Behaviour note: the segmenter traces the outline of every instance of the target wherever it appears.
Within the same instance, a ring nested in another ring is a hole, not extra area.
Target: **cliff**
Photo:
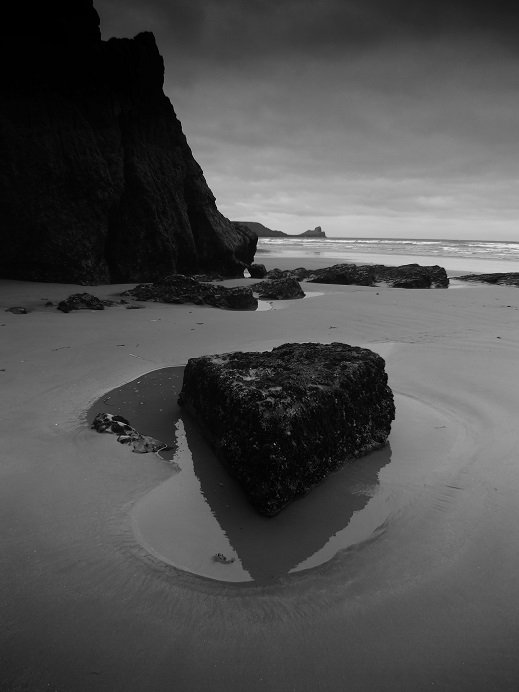
[[[18,279],[88,283],[154,280],[166,274],[216,271],[225,275],[242,275],[243,267],[253,261],[257,237],[250,230],[233,224],[219,212],[199,165],[194,159],[170,101],[163,93],[164,64],[151,33],[142,33],[131,39],[100,40],[99,18],[90,0],[31,2],[9,9],[1,27],[2,97],[0,104],[0,225],[3,235],[0,275]]]
[[[286,237],[291,238],[326,238],[326,234],[322,230],[321,226],[318,226],[314,229],[305,231],[300,234],[288,234],[282,231],[271,229],[258,222],[242,221],[238,222],[233,222],[237,225],[244,226],[254,232],[258,238]]]

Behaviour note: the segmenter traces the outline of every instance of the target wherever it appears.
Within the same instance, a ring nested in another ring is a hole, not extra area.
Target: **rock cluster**
[[[163,451],[167,449],[167,445],[150,436],[143,435],[139,433],[132,427],[127,419],[121,416],[107,413],[100,413],[96,415],[91,427],[99,433],[108,432],[116,435],[118,442],[129,445],[134,453],[145,453]]]
[[[486,283],[496,285],[519,286],[519,272],[510,272],[508,273],[500,273],[478,274],[470,274],[454,277],[457,280]]]
[[[309,270],[302,267],[292,270],[284,270],[274,269],[268,272],[267,277],[275,279],[291,277],[300,281],[304,280],[313,283],[372,286],[383,284],[393,288],[448,288],[449,282],[445,269],[437,265],[423,266],[416,264],[401,265],[396,267],[381,265],[359,265],[345,263],[315,270]]]
[[[236,352],[190,359],[186,367],[179,401],[195,418],[232,476],[239,481],[252,504],[263,514],[273,516],[294,499],[302,496],[345,463],[384,445],[387,440],[395,413],[393,395],[389,387],[383,358],[369,350],[340,343],[326,344],[283,344],[269,352],[255,353]]]
[[[207,305],[219,308],[235,310],[255,310],[258,306],[258,301],[253,295],[252,289],[246,286],[234,287],[227,287],[198,281],[192,277],[177,274],[164,277],[153,284],[141,284],[123,294],[136,300],[161,302],[174,304],[193,303],[199,305]]]
[[[0,31],[0,59],[3,66],[0,108],[0,224],[5,235],[0,262],[0,275],[10,278],[83,284],[150,281],[173,272],[191,273],[216,271],[226,276],[240,276],[253,260],[258,237],[246,227],[229,221],[219,212],[201,169],[193,157],[172,105],[163,92],[164,65],[151,32],[140,33],[132,39],[101,40],[98,16],[90,0],[50,0],[46,2],[12,3],[4,9]]]
[[[102,310],[107,306],[113,305],[113,301],[102,300],[91,294],[85,292],[70,295],[69,297],[59,302],[57,306],[57,309],[63,312],[67,313],[71,311],[84,309],[91,310]]]

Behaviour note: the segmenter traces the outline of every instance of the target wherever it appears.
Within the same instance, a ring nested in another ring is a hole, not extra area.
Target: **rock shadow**
[[[199,481],[202,492],[214,516],[227,536],[243,567],[255,582],[266,583],[284,577],[321,550],[331,538],[347,527],[353,515],[363,509],[377,490],[380,470],[391,461],[390,445],[346,465],[310,491],[307,495],[293,502],[274,517],[263,517],[248,502],[237,482],[229,476],[204,439],[195,421],[185,413],[182,417],[193,462],[194,471]],[[330,558],[323,558],[315,563],[320,564]]]

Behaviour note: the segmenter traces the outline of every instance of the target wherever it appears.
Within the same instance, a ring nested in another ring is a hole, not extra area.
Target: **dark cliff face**
[[[125,281],[150,281],[173,272],[215,271],[227,275],[242,275],[243,266],[253,261],[257,237],[245,227],[235,226],[217,210],[215,200],[191,152],[169,99],[163,93],[164,64],[151,33],[142,33],[132,39],[101,41],[98,16],[90,0],[54,0],[46,3],[24,2],[22,10],[10,10],[0,30],[3,91],[0,107],[0,225],[3,237],[0,272],[3,276],[20,279],[90,283]]]

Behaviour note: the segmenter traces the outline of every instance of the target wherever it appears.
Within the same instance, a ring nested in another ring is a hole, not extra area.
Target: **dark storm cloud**
[[[278,56],[292,52],[311,54],[326,54],[353,50],[376,43],[406,39],[432,38],[445,35],[472,36],[485,36],[508,42],[516,38],[519,27],[519,4],[505,0],[482,2],[475,0],[250,0],[175,0],[128,1],[116,0],[99,0],[98,7],[106,34],[135,33],[140,30],[150,29],[170,37],[172,50],[180,52],[185,49],[218,60],[239,59],[247,63],[267,55]],[[137,19],[145,23],[140,26],[136,25]]]

